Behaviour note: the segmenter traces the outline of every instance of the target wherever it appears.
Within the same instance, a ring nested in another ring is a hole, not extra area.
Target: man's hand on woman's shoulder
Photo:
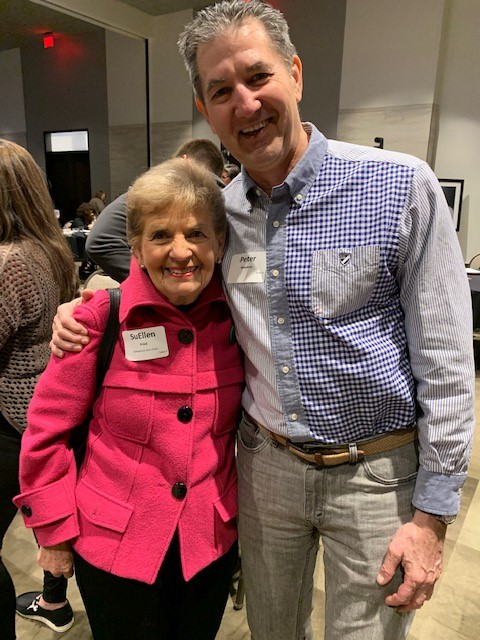
[[[79,323],[73,318],[73,314],[75,307],[85,301],[91,300],[95,292],[89,289],[86,289],[82,292],[82,296],[64,304],[60,305],[54,318],[52,328],[53,332],[51,341],[49,346],[54,356],[62,358],[65,351],[70,352],[80,352],[90,339],[84,326]]]

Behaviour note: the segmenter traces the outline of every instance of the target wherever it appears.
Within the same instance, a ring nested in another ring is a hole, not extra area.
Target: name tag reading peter
[[[266,252],[250,252],[252,253],[237,254],[233,256],[230,266],[227,278],[227,283],[259,283],[265,281],[266,265]]]
[[[165,329],[162,325],[143,329],[122,331],[122,335],[125,346],[125,354],[128,361],[142,361],[167,357],[169,353]]]

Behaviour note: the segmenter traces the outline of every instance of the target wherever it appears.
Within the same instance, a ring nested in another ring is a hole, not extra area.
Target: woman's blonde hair
[[[167,211],[173,208],[189,211],[201,210],[210,211],[215,234],[218,239],[225,238],[227,229],[227,221],[222,193],[214,178],[212,173],[192,159],[173,158],[153,167],[136,179],[127,193],[127,234],[129,243],[133,248],[139,241],[143,232],[145,217],[155,213]]]
[[[42,171],[26,149],[10,141],[0,139],[0,243],[19,243],[26,240],[33,242],[44,251],[49,261],[55,280],[58,285],[62,302],[72,299],[76,293],[78,282],[74,260],[55,215],[52,201]]]

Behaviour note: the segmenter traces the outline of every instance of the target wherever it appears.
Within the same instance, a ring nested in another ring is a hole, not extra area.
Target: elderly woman
[[[226,221],[222,196],[211,174],[194,162],[176,158],[150,169],[132,185],[127,198],[128,237],[134,254],[129,277],[121,284],[120,327],[116,347],[90,422],[85,460],[78,471],[68,443],[71,430],[87,415],[94,395],[96,354],[108,312],[108,295],[99,290],[90,302],[77,306],[75,317],[87,327],[91,340],[80,354],[66,354],[63,359],[53,357],[38,385],[29,412],[21,459],[21,495],[15,498],[28,527],[33,527],[41,545],[40,564],[55,575],[72,575],[72,560],[95,640],[131,638],[182,640],[213,640],[220,624],[237,553],[235,517],[237,513],[234,430],[243,384],[243,369],[230,315],[215,264],[221,262],[226,230]],[[71,379],[83,381],[72,391]]]

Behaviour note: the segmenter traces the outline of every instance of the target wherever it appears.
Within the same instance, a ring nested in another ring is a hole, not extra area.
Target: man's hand
[[[55,577],[59,577],[63,575],[67,579],[73,576],[73,554],[71,546],[69,542],[66,542],[48,547],[40,547],[37,556],[37,562],[43,569],[52,573]]]
[[[86,329],[73,318],[73,312],[76,306],[82,302],[90,300],[94,296],[94,291],[85,288],[81,297],[60,305],[54,318],[52,327],[53,335],[49,345],[52,352],[56,357],[63,358],[64,351],[75,352],[80,352],[90,339]]]
[[[431,598],[435,583],[440,576],[443,567],[442,562],[444,541],[446,530],[446,525],[439,521],[432,515],[417,510],[411,522],[404,525],[397,531],[390,544],[377,577],[377,583],[383,586],[391,580],[398,566],[401,565],[404,571],[404,578],[396,593],[389,596],[385,599],[385,603],[389,606],[397,608],[398,612],[406,612],[421,608],[425,602]]]

